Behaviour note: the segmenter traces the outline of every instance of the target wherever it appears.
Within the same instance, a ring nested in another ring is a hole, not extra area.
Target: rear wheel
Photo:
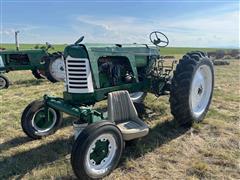
[[[130,97],[134,104],[135,103],[143,103],[144,100],[147,94],[146,92],[140,92],[142,91],[138,92],[130,93]]]
[[[177,66],[171,83],[170,102],[171,111],[174,117],[180,125],[190,125],[194,122],[199,122],[203,120],[209,108],[211,101],[213,92],[214,82],[214,74],[213,65],[209,58],[202,52],[191,52],[184,55]]]
[[[9,81],[7,77],[1,74],[0,75],[0,89],[8,88],[9,86]]]
[[[49,59],[46,63],[45,65],[46,67],[46,71],[45,71],[47,79],[52,82],[54,83],[57,82],[64,81],[65,75],[65,66],[63,58],[61,53],[55,53],[51,55]]]
[[[133,102],[135,107],[137,111],[139,116],[141,117],[145,112],[145,109],[144,100],[147,94],[146,92],[140,92],[142,91],[138,92],[130,93],[130,97]]]
[[[46,117],[45,112],[44,103],[43,101],[39,101],[37,100],[28,105],[23,112],[21,119],[21,123],[23,131],[30,137],[34,139],[38,139],[44,136],[47,136],[51,134],[55,133],[61,124],[62,120],[62,114],[58,111],[52,108],[48,108],[48,117]]]
[[[77,177],[81,179],[97,179],[102,178],[109,174],[113,170],[116,168],[121,157],[124,147],[124,143],[122,135],[119,129],[112,123],[108,121],[102,121],[90,125],[79,135],[77,139],[74,143],[71,155],[71,161],[72,167]]]
[[[40,70],[36,69],[32,70],[32,72],[33,76],[37,79],[44,79],[45,78],[43,74],[42,74]]]

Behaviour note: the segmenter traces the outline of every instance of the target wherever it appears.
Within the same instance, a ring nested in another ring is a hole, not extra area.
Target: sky
[[[14,31],[19,30],[20,32],[19,37],[20,43],[33,43],[35,44],[49,42],[55,44],[65,44],[74,43],[81,35],[85,36],[84,43],[145,43],[150,44],[149,37],[150,32],[157,30],[162,32],[168,36],[170,42],[169,46],[176,47],[228,47],[239,48],[239,27],[239,16],[240,0],[147,0],[93,0],[91,1],[63,0],[0,0],[0,39],[1,43],[14,43]]]

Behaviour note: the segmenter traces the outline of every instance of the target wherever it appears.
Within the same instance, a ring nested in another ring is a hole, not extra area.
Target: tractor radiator
[[[91,93],[94,91],[93,86],[92,76],[90,68],[89,60],[86,58],[75,58],[68,56],[66,59],[66,80],[65,84],[66,88],[69,93]]]

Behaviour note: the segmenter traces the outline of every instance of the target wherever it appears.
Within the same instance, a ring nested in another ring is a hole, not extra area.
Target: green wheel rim
[[[92,153],[90,155],[90,160],[94,160],[96,163],[96,165],[99,165],[103,159],[107,157],[109,150],[108,151],[109,141],[107,140],[103,141],[101,140],[97,140],[97,142],[95,144],[95,148],[94,148]]]
[[[45,112],[44,108],[39,109],[35,114],[34,114],[32,122],[33,127],[38,131],[43,132],[45,132],[51,130],[54,126],[56,122],[57,117],[56,112],[54,109],[50,108],[48,110],[48,117],[46,118]]]

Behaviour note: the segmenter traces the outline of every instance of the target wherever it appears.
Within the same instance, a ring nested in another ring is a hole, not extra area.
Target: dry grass
[[[214,96],[210,111],[203,123],[194,125],[191,129],[187,129],[176,127],[172,120],[170,113],[168,101],[168,97],[161,97],[157,99],[153,95],[148,95],[146,99],[147,113],[144,118],[151,127],[150,134],[146,137],[127,144],[124,155],[118,167],[107,179],[240,179],[240,157],[239,142],[240,136],[239,125],[239,104],[240,100],[239,91],[240,83],[239,75],[240,65],[239,61],[233,61],[230,66],[220,66],[216,67],[216,82]],[[72,171],[69,158],[73,141],[73,134],[71,124],[72,117],[65,116],[65,120],[62,128],[56,134],[40,140],[32,141],[22,132],[20,125],[21,112],[33,100],[42,98],[45,93],[60,96],[63,88],[63,84],[51,84],[44,80],[34,80],[30,72],[14,72],[7,74],[13,83],[9,89],[0,91],[1,104],[0,125],[0,179],[74,179],[75,177]]]

